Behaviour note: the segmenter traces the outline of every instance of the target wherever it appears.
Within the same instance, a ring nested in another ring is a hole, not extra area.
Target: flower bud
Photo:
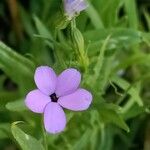
[[[88,57],[85,51],[84,40],[84,39],[81,32],[75,27],[72,27],[71,34],[71,35],[73,46],[77,54],[77,56],[79,60],[80,65],[86,69],[87,65],[88,67],[89,62]]]

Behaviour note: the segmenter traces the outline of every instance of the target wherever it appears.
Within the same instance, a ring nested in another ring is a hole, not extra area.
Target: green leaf
[[[136,54],[132,56],[132,55],[129,57],[121,60],[121,62],[116,66],[115,70],[117,73],[117,69],[119,71],[121,69],[125,69],[130,66],[136,64],[147,65],[148,66],[149,65],[150,67],[150,64],[147,62],[150,62],[150,54],[149,54],[140,53]]]
[[[87,129],[85,133],[79,138],[73,147],[72,150],[80,150],[84,149],[89,140],[89,136],[91,135],[91,130],[89,129]]]
[[[42,145],[38,140],[22,131],[19,127],[17,127],[18,122],[14,122],[11,127],[11,130],[14,137],[19,144],[22,150],[44,150],[43,146]]]
[[[39,19],[38,17],[34,16],[33,19],[34,19],[37,30],[40,35],[41,36],[51,40],[52,42],[53,40],[53,38],[51,34],[45,26]]]
[[[95,0],[94,3],[95,8],[97,8],[97,10],[99,13],[103,21],[104,25],[108,27],[108,26],[110,27],[115,26],[116,22],[117,24],[118,18],[119,9],[122,5],[122,0],[114,0],[116,1],[108,0]]]
[[[96,91],[94,92],[98,91],[98,94],[101,95],[104,91],[104,87],[105,87],[108,80],[109,75],[110,73],[110,69],[107,68],[111,66],[106,64],[108,64],[108,61],[107,60],[111,61],[111,58],[110,57],[108,58],[105,57],[105,51],[106,53],[108,43],[110,39],[110,36],[108,36],[105,40],[101,47],[100,49],[99,47],[99,54],[97,58],[95,59],[96,61],[93,67],[91,68],[93,68],[93,72],[92,76],[88,76],[87,79],[87,84],[89,84],[92,88],[93,89]],[[91,84],[92,81],[92,86]]]
[[[91,77],[94,78],[96,82],[97,81],[101,71],[104,61],[104,55],[107,48],[106,48],[110,38],[110,36],[108,36],[105,40],[100,50],[99,56],[97,58],[96,66],[95,64],[93,71],[94,69],[94,75]]]
[[[149,9],[143,8],[143,12],[147,23],[148,28],[150,31],[150,16],[148,10]]]
[[[121,44],[119,45],[123,44],[124,46],[134,44],[141,42],[141,37],[142,33],[136,30],[133,29],[121,28],[114,29],[116,28],[112,29],[107,30],[105,29],[100,29],[88,31],[84,33],[84,35],[87,41],[98,41],[106,39],[110,34],[111,36],[111,37],[114,41],[115,39],[114,45],[116,41],[117,42],[116,44]]]
[[[102,103],[98,111],[100,116],[101,121],[103,121],[105,123],[112,123],[123,129],[128,132],[129,132],[129,128],[125,122],[124,121],[121,115],[121,110],[120,112],[121,107],[118,107],[116,104],[116,106],[113,104],[108,104],[104,103],[103,105]]]
[[[124,2],[125,6],[125,10],[127,14],[128,19],[130,27],[136,29],[138,28],[138,18],[137,13],[138,15],[137,11],[136,0],[125,0]]]
[[[29,88],[33,87],[33,84],[31,84],[33,79],[33,73],[35,68],[35,64],[31,61],[23,56],[19,54],[7,46],[2,42],[0,42],[0,69],[1,69],[15,82],[19,84],[17,85],[21,85],[21,87]]]
[[[90,5],[86,11],[91,20],[92,23],[96,29],[103,28],[104,28],[103,22],[102,21],[97,11],[91,3],[89,3]]]
[[[147,33],[148,32],[143,32],[142,35],[143,40],[150,48],[150,41],[149,43],[150,39],[150,33],[149,32]]]
[[[11,111],[24,111],[28,109],[26,107],[23,99],[15,101],[12,102],[8,102],[6,105],[6,108]]]
[[[139,91],[134,87],[130,85],[127,81],[122,78],[115,76],[112,77],[112,82],[114,82],[116,84],[126,92],[130,95],[131,95],[132,99],[140,106],[143,106],[143,102],[141,98],[140,99]]]
[[[142,107],[138,107],[140,106],[138,104],[134,104],[132,107],[132,109],[130,109],[127,111],[125,111],[127,112],[123,114],[123,118],[126,120],[128,120],[136,117],[142,114],[143,112],[143,114],[146,113],[146,108]]]
[[[35,33],[35,31],[34,27],[32,23],[32,19],[30,15],[25,9],[22,5],[19,5],[19,10],[21,21],[21,22],[23,25],[24,29],[28,35],[32,38],[34,33]]]

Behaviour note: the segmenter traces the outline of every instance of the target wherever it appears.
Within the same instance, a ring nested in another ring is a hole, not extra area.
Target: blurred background
[[[150,0],[88,0],[89,7],[76,18],[76,26],[80,33],[79,41],[75,47],[72,34],[76,34],[71,32],[70,22],[67,22],[64,16],[63,3],[61,0],[0,0],[0,150],[30,150],[29,147],[33,150],[42,149],[33,145],[44,145],[43,131],[41,122],[42,116],[31,112],[25,107],[24,102],[25,95],[31,90],[35,88],[33,77],[35,68],[40,65],[48,65],[54,68],[58,74],[64,69],[70,67],[77,68],[82,74],[82,81],[81,86],[91,91],[93,95],[93,102],[89,110],[82,112],[71,112],[66,110],[68,121],[67,126],[64,132],[58,135],[46,135],[48,147],[51,150],[109,150],[150,150],[150,31]],[[80,51],[79,47],[80,39],[84,38],[84,48]],[[18,121],[24,122],[13,126],[12,123]],[[30,135],[30,141],[27,142],[26,135]]]

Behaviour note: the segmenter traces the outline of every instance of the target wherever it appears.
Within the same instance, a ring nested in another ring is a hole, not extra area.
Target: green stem
[[[103,123],[102,122],[100,126],[101,132],[100,130],[101,134],[101,144],[99,150],[103,150],[105,147],[105,127]]]
[[[76,28],[76,21],[74,17],[71,21],[71,30],[74,28]]]
[[[47,137],[47,135],[43,124],[43,120],[42,122],[42,126],[43,138],[43,142],[45,149],[46,150],[48,150]]]

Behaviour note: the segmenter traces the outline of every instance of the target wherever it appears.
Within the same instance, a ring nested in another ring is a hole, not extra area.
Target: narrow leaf
[[[17,128],[16,122],[14,122],[11,127],[11,130],[14,137],[19,144],[22,150],[44,150],[43,146],[41,144],[38,140],[22,131],[18,126]]]

